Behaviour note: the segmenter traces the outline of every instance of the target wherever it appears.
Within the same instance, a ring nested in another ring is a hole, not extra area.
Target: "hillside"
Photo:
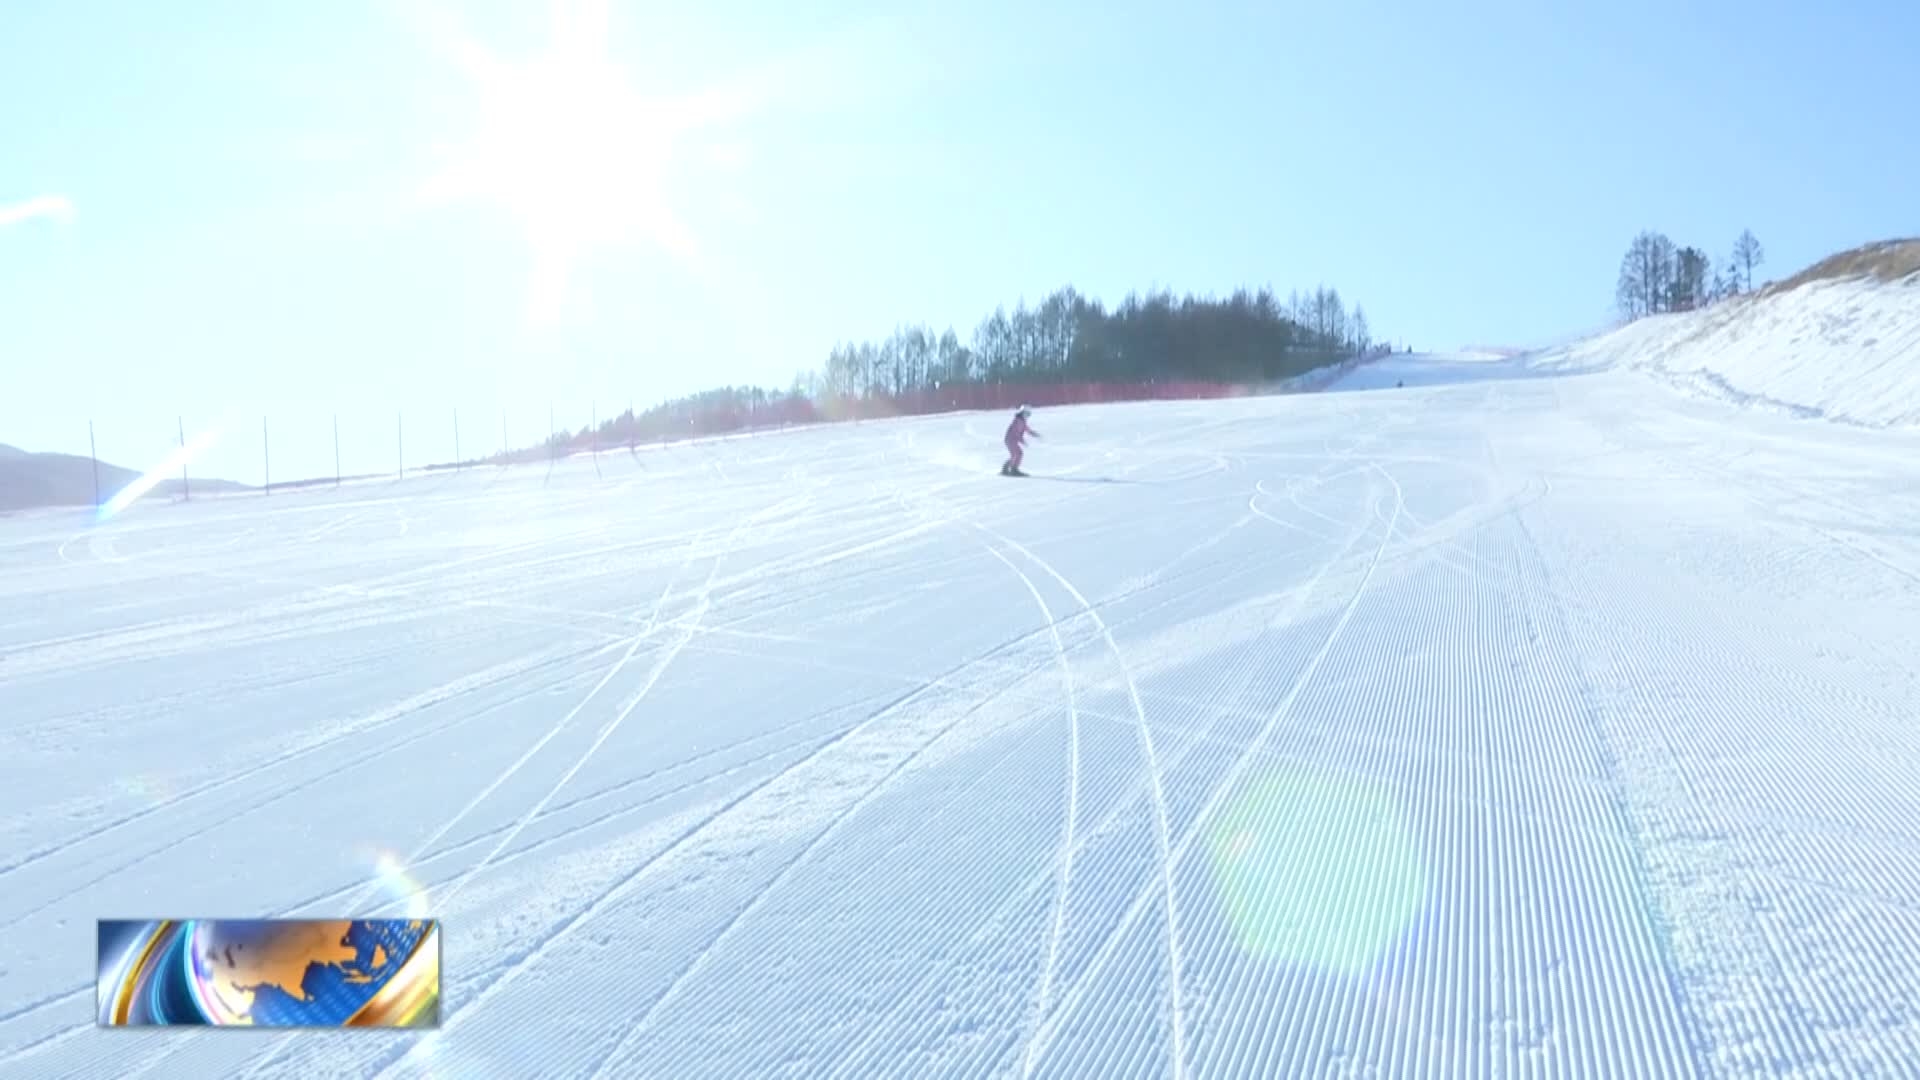
[[[63,506],[91,506],[95,500],[94,462],[88,457],[54,453],[34,453],[0,443],[0,513]],[[104,499],[139,478],[140,472],[103,462],[99,464],[99,494]],[[207,492],[243,490],[244,486],[217,480],[194,480],[192,488]],[[180,480],[162,481],[151,493],[159,497],[177,497],[181,491]]]
[[[1870,245],[1831,257],[1767,289],[1698,311],[1651,316],[1571,346],[1543,351],[1529,359],[1533,366],[1549,370],[1633,369],[1688,391],[1748,405],[1872,427],[1920,426],[1920,239]]]
[[[1920,792],[1920,535],[1920,439],[1698,404],[1636,374],[1542,379],[1485,353],[1381,358],[1319,393],[1047,409],[1027,480],[998,479],[1000,415],[942,413],[707,442],[691,454],[611,454],[282,499],[206,500],[188,513],[134,514],[61,550],[61,530],[0,523],[0,714],[9,774],[0,788],[1,914],[12,932],[0,985],[0,1076],[358,1076],[1321,1077],[1894,1077],[1920,1058]],[[192,960],[179,934],[92,979],[99,931],[73,912],[127,912],[135,897],[156,911],[435,913],[466,951],[432,1040],[178,1037],[163,1044],[101,1035],[96,1002]]]

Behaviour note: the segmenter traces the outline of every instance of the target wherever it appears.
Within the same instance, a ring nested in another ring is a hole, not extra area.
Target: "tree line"
[[[1174,296],[1169,290],[1130,295],[1112,310],[1067,286],[1030,307],[1022,301],[1011,313],[1001,307],[979,322],[965,344],[951,327],[939,333],[924,325],[903,326],[882,341],[837,344],[822,367],[795,378],[793,391],[815,397],[902,396],[919,390],[976,383],[1120,382],[1183,380],[1252,384],[1282,380],[1372,347],[1372,331],[1363,307],[1348,307],[1336,288],[1320,287],[1308,293],[1295,292],[1283,301],[1269,289],[1237,291],[1225,299]]]
[[[1630,319],[1665,312],[1693,310],[1722,299],[1753,291],[1754,270],[1764,263],[1764,249],[1750,230],[1742,230],[1727,261],[1717,267],[1711,257],[1698,247],[1678,247],[1665,234],[1648,229],[1635,237],[1622,261],[1616,289],[1616,302],[1621,312]]]
[[[1174,295],[1167,290],[1131,294],[1112,309],[1066,286],[1033,305],[1002,306],[980,321],[965,342],[952,327],[937,332],[925,325],[903,325],[883,340],[836,344],[819,367],[801,372],[783,392],[757,387],[721,387],[620,415],[577,433],[562,433],[540,448],[507,455],[512,461],[594,445],[616,446],[853,416],[998,406],[999,388],[1065,403],[1086,386],[1146,388],[1131,396],[1150,396],[1151,387],[1171,384],[1255,386],[1277,383],[1376,349],[1372,328],[1362,305],[1349,306],[1336,288],[1323,286],[1281,298],[1270,289],[1239,290],[1225,298]]]

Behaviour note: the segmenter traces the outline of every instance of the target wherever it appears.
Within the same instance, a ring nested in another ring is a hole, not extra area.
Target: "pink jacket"
[[[1009,447],[1017,445],[1023,442],[1026,435],[1032,430],[1025,416],[1016,415],[1006,431],[1004,441]]]

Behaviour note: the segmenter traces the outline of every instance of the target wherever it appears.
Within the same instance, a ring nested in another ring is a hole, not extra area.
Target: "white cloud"
[[[39,218],[51,218],[62,221],[70,220],[74,213],[73,203],[67,197],[58,195],[47,195],[28,199],[22,202],[10,204],[0,204],[0,227],[15,225]]]

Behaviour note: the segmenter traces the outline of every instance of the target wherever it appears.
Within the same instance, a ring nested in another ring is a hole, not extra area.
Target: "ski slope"
[[[1028,480],[995,477],[1002,416],[961,415],[809,429],[653,454],[135,510],[92,530],[49,515],[0,521],[0,1075],[11,1077],[1052,1076],[1098,1077],[1912,1075],[1920,1044],[1920,440],[1694,400],[1627,372],[1546,376],[1499,358],[1391,357],[1318,395],[1040,411]],[[435,1034],[99,1031],[92,1026],[93,919],[106,916],[412,913],[445,919],[446,1022]]]
[[[1536,357],[1534,367],[1562,370],[1632,369],[1689,393],[1804,418],[1828,419],[1867,427],[1920,429],[1920,275],[1893,282],[1861,276],[1813,281],[1774,293],[1750,294],[1694,311],[1653,316]],[[1920,260],[1920,242],[1909,242],[1913,259]]]

